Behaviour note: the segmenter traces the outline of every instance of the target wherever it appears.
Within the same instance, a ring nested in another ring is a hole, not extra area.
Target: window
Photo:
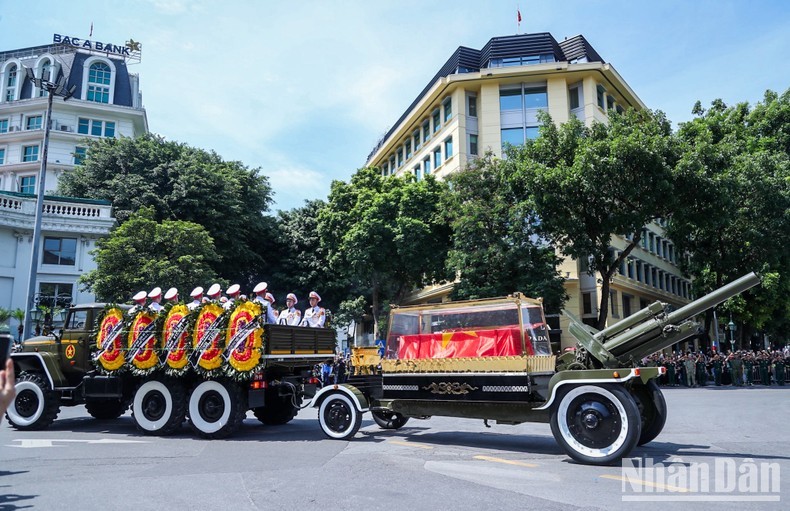
[[[5,150],[4,148],[0,148],[0,165],[4,164],[5,162]]]
[[[524,90],[525,102],[525,108],[529,109],[536,108],[547,108],[547,91],[546,87],[540,87],[538,88],[528,88]]]
[[[419,128],[412,133],[412,137],[414,146],[414,150],[417,151],[420,147],[421,145],[420,132]]]
[[[610,307],[611,313],[613,317],[619,317],[619,313],[617,305],[617,291],[611,290],[610,291]]]
[[[109,103],[109,94],[110,90],[109,86],[111,82],[111,71],[109,66],[103,62],[95,62],[89,67],[88,82],[87,100],[102,103]]]
[[[71,238],[45,237],[44,241],[43,258],[43,264],[74,266],[76,259],[77,238]]]
[[[428,157],[423,160],[423,175],[426,176],[430,174],[431,172],[431,161],[430,157]]]
[[[416,181],[420,181],[421,177],[420,171],[421,169],[420,165],[418,165],[413,168],[413,173],[415,177]]]
[[[607,109],[610,110],[614,109],[615,102],[614,98],[610,95],[608,95],[607,98]]]
[[[22,162],[29,162],[38,161],[39,149],[39,145],[35,145],[31,146],[23,146],[23,155]]]
[[[501,130],[502,145],[503,149],[507,144],[514,145],[519,145],[524,144],[524,132],[523,128],[507,128]]]
[[[452,105],[451,98],[447,98],[443,103],[444,117],[444,123],[449,122],[452,116]]]
[[[74,164],[77,165],[81,165],[85,158],[87,149],[88,148],[76,146],[78,147],[75,147],[74,156]]]
[[[104,121],[92,119],[80,118],[78,120],[78,133],[82,134],[95,136],[114,137],[115,135],[115,123],[111,121]]]
[[[533,140],[538,138],[540,134],[540,128],[536,126],[528,126],[525,131],[526,135],[526,139]]]
[[[0,133],[7,133],[8,131],[9,122],[8,119],[0,119]]]
[[[622,298],[623,302],[623,317],[628,317],[632,314],[631,309],[631,305],[632,297],[624,294]]]
[[[470,134],[469,137],[469,153],[472,155],[478,155],[478,135],[474,134]]]
[[[569,90],[569,105],[571,110],[574,110],[580,107],[580,87],[574,87]]]
[[[434,167],[436,169],[437,169],[441,166],[442,160],[441,153],[441,149],[438,145],[433,151]]]
[[[507,89],[505,90],[500,90],[500,110],[520,110],[522,107],[521,89]]]
[[[591,293],[582,293],[582,300],[583,314],[592,314],[592,300]]]
[[[390,175],[394,173],[396,169],[396,160],[395,155],[391,155],[390,158],[389,163],[389,167]]]
[[[51,64],[48,59],[43,61],[41,67],[41,71],[39,75],[43,80],[50,81],[54,81],[54,77],[50,77],[51,69]],[[45,97],[49,94],[46,88],[40,88],[38,93],[40,97]]]
[[[453,144],[452,137],[449,137],[444,141],[445,159],[446,160],[450,159],[453,155]]]
[[[11,65],[7,70],[7,78],[5,86],[5,101],[12,101],[16,99],[17,72],[17,65]]]
[[[477,109],[476,96],[470,96],[472,95],[468,96],[467,95],[468,111],[468,115],[471,117],[477,117]]]
[[[601,85],[597,85],[597,102],[598,106],[602,109],[605,109],[605,90]]]
[[[57,297],[57,305],[63,307],[67,306],[72,302],[73,296],[73,284],[61,283],[41,283],[39,286],[39,292],[41,296],[49,301],[43,303],[48,306],[55,305],[54,301]]]
[[[27,117],[26,122],[26,130],[38,130],[42,129],[42,123],[43,117],[40,115],[36,116],[31,116]]]
[[[440,112],[438,108],[437,109],[433,111],[432,117],[433,123],[433,133],[437,132],[440,128],[441,124],[440,123]]]
[[[35,176],[25,176],[20,178],[20,190],[19,188],[20,193],[31,194],[35,194],[36,192],[35,188],[36,178]]]
[[[422,128],[422,141],[425,142],[430,138],[430,121],[426,119],[423,123]]]
[[[405,159],[408,160],[412,155],[412,149],[411,140],[407,140],[405,143]]]
[[[399,147],[396,153],[397,155],[397,165],[399,169],[403,164],[403,149]]]
[[[381,169],[381,173],[382,177],[386,177],[388,174],[388,165],[386,162],[382,165]]]

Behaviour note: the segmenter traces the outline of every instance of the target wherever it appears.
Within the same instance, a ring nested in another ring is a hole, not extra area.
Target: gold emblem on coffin
[[[448,394],[459,395],[467,394],[471,391],[477,390],[479,387],[474,387],[466,383],[452,382],[442,382],[438,383],[434,382],[429,385],[421,388],[429,391],[434,394],[440,394],[444,395]]]

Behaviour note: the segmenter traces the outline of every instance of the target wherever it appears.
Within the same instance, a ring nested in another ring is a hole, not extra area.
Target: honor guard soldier
[[[286,302],[287,308],[281,312],[278,318],[279,324],[295,326],[298,326],[301,321],[301,312],[294,307],[298,302],[298,301],[294,293],[289,293],[286,298]]]
[[[221,286],[216,283],[211,286],[206,293],[207,298],[212,301],[219,303],[221,294]]]
[[[273,307],[271,302],[266,298],[267,294],[267,282],[259,282],[252,291],[256,294],[254,301],[263,305],[267,306],[267,323],[271,323],[273,324],[277,322],[277,317],[274,313]]]
[[[148,307],[151,311],[158,314],[162,310],[163,306],[161,305],[162,293],[160,287],[156,287],[148,294],[148,298],[152,300]]]
[[[136,304],[130,308],[127,312],[128,316],[133,316],[137,314],[141,310],[145,308],[145,303],[147,295],[146,291],[140,291],[133,296],[133,300]]]
[[[240,286],[237,284],[233,284],[226,290],[226,294],[228,298],[226,302],[222,305],[226,310],[233,309],[234,303],[238,298],[240,293]]]
[[[203,292],[204,291],[202,287],[198,286],[190,293],[190,297],[194,299],[187,306],[189,310],[194,310],[202,304]]]
[[[172,287],[164,294],[164,299],[170,302],[174,303],[178,302],[178,293],[177,288],[173,287]]]
[[[309,300],[311,307],[305,310],[303,321],[302,319],[300,326],[305,326],[317,328],[323,328],[326,320],[325,309],[317,305],[321,300],[320,296],[314,291],[309,292]]]

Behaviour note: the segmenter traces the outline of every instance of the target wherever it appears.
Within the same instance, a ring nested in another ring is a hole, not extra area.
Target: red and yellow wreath
[[[261,362],[262,328],[258,322],[262,309],[260,304],[249,301],[242,303],[233,310],[229,320],[226,339],[227,358],[231,368],[238,372],[247,372],[253,369]]]
[[[127,339],[127,344],[129,352],[130,363],[135,369],[144,371],[155,367],[159,362],[156,350],[157,346],[156,323],[156,314],[146,311],[142,311],[137,313],[132,323]]]
[[[193,349],[197,351],[196,355],[200,357],[198,361],[198,367],[203,369],[209,371],[219,368],[222,362],[223,347],[225,336],[224,325],[225,321],[223,316],[224,310],[221,306],[213,303],[208,303],[201,307],[194,325],[193,338]]]
[[[125,359],[122,340],[122,334],[124,326],[124,314],[122,309],[115,307],[107,309],[101,320],[96,337],[96,347],[98,351],[96,358],[104,370],[109,371],[114,371],[119,369],[124,365]]]
[[[169,369],[180,371],[184,369],[188,363],[188,350],[190,338],[189,336],[188,321],[189,310],[186,305],[178,304],[171,308],[164,322],[162,337],[164,345],[166,363]]]

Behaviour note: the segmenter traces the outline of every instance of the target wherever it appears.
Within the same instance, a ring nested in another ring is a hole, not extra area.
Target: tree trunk
[[[635,232],[632,236],[633,241],[627,246],[613,262],[610,266],[602,266],[596,269],[602,277],[601,298],[599,308],[599,314],[596,327],[599,331],[605,328],[609,310],[609,293],[611,281],[622,261],[626,259],[639,242],[641,234]]]
[[[371,283],[372,285],[372,289],[371,298],[372,304],[371,308],[373,317],[373,331],[374,341],[379,339],[379,324],[378,320],[379,312],[379,296],[377,279],[373,278]]]

